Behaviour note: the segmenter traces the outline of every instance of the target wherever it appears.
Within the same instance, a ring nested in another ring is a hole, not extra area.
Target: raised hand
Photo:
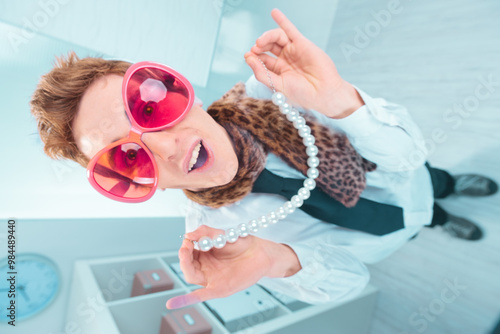
[[[251,286],[265,276],[270,277],[284,277],[289,276],[300,270],[300,264],[294,252],[288,246],[276,243],[250,235],[244,238],[239,238],[234,244],[227,244],[221,249],[212,248],[209,252],[202,252],[195,249],[191,240],[197,240],[204,235],[213,238],[224,231],[202,225],[195,231],[187,234],[179,251],[180,266],[188,282],[204,286],[188,294],[171,298],[166,305],[169,309],[178,308],[211,299],[226,297]]]
[[[270,72],[271,78],[276,89],[284,94],[293,102],[307,109],[313,109],[333,118],[342,118],[349,115],[364,104],[361,98],[353,86],[341,78],[332,59],[321,49],[301,34],[282,12],[274,8],[271,14],[279,28],[268,31],[258,38],[255,45],[245,55],[246,62],[252,69],[258,80],[270,87],[266,71],[258,59],[262,60]]]

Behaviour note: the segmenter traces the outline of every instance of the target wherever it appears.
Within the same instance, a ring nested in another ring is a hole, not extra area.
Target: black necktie
[[[398,230],[404,227],[403,212],[402,208],[395,206],[380,203],[366,199],[360,198],[354,207],[348,208],[322,191],[318,186],[311,191],[311,195],[300,208],[300,209],[314,217],[326,222],[332,223],[342,227],[365,232],[376,235],[384,235]],[[304,180],[280,177],[264,169],[256,181],[253,186],[252,192],[259,193],[270,193],[279,194],[289,199],[302,187]]]

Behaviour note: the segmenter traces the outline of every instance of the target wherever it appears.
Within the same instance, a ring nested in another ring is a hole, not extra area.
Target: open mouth
[[[206,163],[208,156],[207,150],[206,149],[203,145],[202,141],[200,141],[195,147],[193,150],[191,158],[189,164],[188,168],[188,172],[190,172],[196,169],[201,167]]]

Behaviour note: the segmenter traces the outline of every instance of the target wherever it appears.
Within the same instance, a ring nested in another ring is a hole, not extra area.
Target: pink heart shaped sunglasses
[[[195,95],[191,84],[184,76],[167,66],[151,62],[140,62],[131,66],[125,73],[122,86],[122,96],[126,112],[131,124],[131,128],[127,137],[111,143],[101,150],[92,158],[87,167],[87,176],[90,183],[98,192],[114,200],[132,203],[147,201],[155,193],[158,183],[158,168],[152,153],[141,139],[142,133],[160,131],[173,126],[182,120],[195,101]]]

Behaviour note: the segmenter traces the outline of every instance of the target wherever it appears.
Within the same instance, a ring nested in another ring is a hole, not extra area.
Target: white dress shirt
[[[302,267],[295,275],[285,278],[263,278],[257,283],[271,289],[309,303],[320,303],[334,300],[339,301],[351,298],[362,291],[369,280],[369,273],[364,263],[374,263],[390,255],[403,245],[425,225],[431,224],[433,209],[433,191],[430,176],[422,158],[419,164],[407,163],[415,152],[421,156],[426,154],[421,133],[404,107],[388,102],[381,98],[372,98],[361,90],[355,87],[366,104],[344,119],[331,119],[317,112],[311,110],[323,124],[346,134],[354,147],[363,157],[377,164],[376,171],[366,173],[367,185],[360,197],[383,203],[395,205],[403,208],[405,228],[382,236],[378,236],[337,226],[317,219],[298,209],[284,220],[258,231],[255,235],[262,238],[289,245],[297,255]],[[217,209],[213,209],[190,202],[186,218],[186,232],[191,232],[202,224],[221,229],[233,227],[274,211],[288,200],[276,194],[259,194],[251,193],[238,203]],[[290,167],[275,155],[269,154],[266,164],[268,170],[283,177],[306,178],[303,174]],[[270,100],[272,92],[252,76],[246,83],[247,96]]]

